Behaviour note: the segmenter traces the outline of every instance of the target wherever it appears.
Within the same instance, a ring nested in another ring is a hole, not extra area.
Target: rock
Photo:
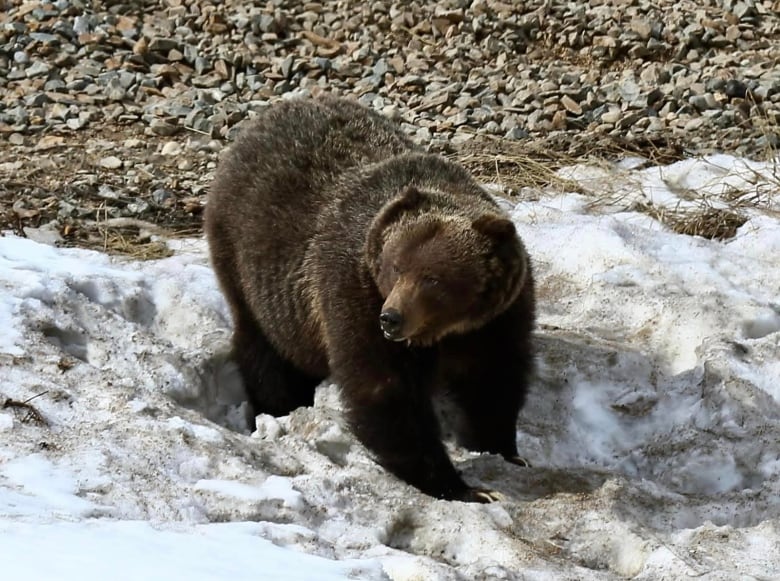
[[[60,147],[65,145],[65,141],[64,137],[55,135],[48,135],[41,138],[37,143],[34,149],[39,151],[43,151],[52,149]]]
[[[181,154],[183,149],[181,145],[177,142],[173,141],[169,141],[164,144],[161,150],[161,154],[165,156],[173,156]]]
[[[180,128],[177,124],[169,122],[155,117],[150,123],[150,129],[154,134],[164,136],[170,136],[179,132]]]
[[[51,69],[51,65],[39,60],[35,60],[25,71],[25,75],[30,78],[47,75]]]
[[[560,101],[561,105],[568,111],[573,114],[578,116],[582,114],[582,107],[578,103],[568,96],[564,94]]]
[[[46,180],[36,180],[36,188],[52,188],[52,196],[80,188],[93,192],[102,185],[131,198],[166,188],[183,188],[182,198],[204,191],[219,153],[235,135],[239,123],[278,99],[329,92],[354,98],[402,123],[404,131],[433,150],[456,149],[471,140],[527,140],[533,147],[577,154],[599,147],[605,137],[647,148],[637,136],[657,136],[664,153],[726,151],[732,146],[747,155],[765,155],[772,139],[760,139],[780,116],[780,76],[771,50],[780,28],[776,0],[729,0],[695,3],[602,0],[590,3],[526,3],[491,0],[446,0],[436,3],[382,2],[338,4],[337,0],[197,3],[187,0],[118,1],[109,3],[57,0],[0,3],[0,135],[9,163],[30,164],[29,157],[61,158]],[[88,155],[80,154],[82,143],[97,135],[116,141],[112,149],[98,148]],[[118,171],[94,171],[108,153],[122,161]],[[127,215],[127,200],[107,203],[108,214]],[[66,181],[66,174],[78,177],[79,187]],[[0,174],[0,183],[15,183],[7,174]],[[185,136],[174,145],[171,137],[182,132]],[[179,207],[168,197],[172,213]]]
[[[169,190],[160,188],[153,191],[151,195],[153,203],[159,206],[167,206],[169,201],[173,201],[176,197]]]
[[[555,112],[552,119],[552,128],[556,130],[561,130],[567,128],[567,117],[565,111],[561,110]]]
[[[148,51],[153,52],[167,53],[173,49],[179,49],[180,45],[174,38],[153,37],[148,44]]]
[[[723,90],[726,95],[727,96],[732,99],[735,98],[745,98],[747,91],[747,86],[742,82],[738,80],[734,79],[729,79],[725,84]]]
[[[633,31],[637,33],[641,39],[645,40],[649,39],[653,31],[653,27],[651,23],[647,20],[641,17],[637,17],[631,21],[630,27]]]
[[[529,137],[529,133],[525,130],[519,127],[515,127],[508,130],[504,136],[505,139],[518,140],[525,139]]]
[[[704,120],[701,118],[693,118],[686,122],[684,126],[684,131],[689,132],[694,132],[702,128],[704,124]]]
[[[607,123],[614,124],[618,122],[622,117],[622,111],[618,108],[613,108],[601,115],[601,121]]]
[[[118,157],[114,156],[109,156],[103,158],[99,160],[100,167],[107,169],[118,169],[122,167],[123,163]]]

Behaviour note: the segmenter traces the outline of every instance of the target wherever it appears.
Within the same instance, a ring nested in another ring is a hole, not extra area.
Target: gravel
[[[261,3],[173,0],[87,2],[83,0],[25,1],[0,0],[0,214],[3,226],[19,232],[55,220],[65,243],[80,243],[92,236],[82,221],[107,215],[141,217],[176,230],[198,231],[203,198],[219,151],[234,137],[239,123],[279,99],[328,92],[350,96],[399,121],[413,138],[433,150],[457,156],[469,151],[528,150],[572,156],[615,155],[621,150],[645,156],[683,156],[724,150],[755,159],[773,155],[780,143],[780,66],[780,2],[774,0],[651,1],[629,0],[518,2],[447,0],[435,3],[334,0],[315,2],[272,0]],[[102,185],[118,193],[110,203],[97,194]],[[64,202],[80,210],[63,214],[57,208]]]

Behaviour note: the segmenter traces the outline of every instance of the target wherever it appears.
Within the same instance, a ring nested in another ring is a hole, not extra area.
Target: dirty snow
[[[579,193],[546,191],[517,204],[505,202],[534,259],[538,282],[540,372],[518,426],[518,444],[531,469],[452,448],[452,454],[469,482],[499,490],[507,500],[486,506],[431,500],[378,468],[340,423],[337,387],[324,384],[314,406],[281,418],[262,416],[248,423],[236,370],[228,358],[230,321],[201,240],[177,241],[174,257],[142,264],[87,251],[58,249],[8,235],[0,240],[0,401],[33,403],[41,418],[14,404],[0,408],[0,570],[3,578],[116,579],[505,579],[764,579],[780,577],[780,218],[780,184],[775,166],[721,155],[650,168],[633,159],[610,167],[577,166],[560,173],[580,186]],[[703,203],[724,208],[736,193],[764,200],[731,240],[720,242],[676,234],[644,214],[627,210],[639,202],[674,209]],[[593,193],[608,202],[595,207]]]

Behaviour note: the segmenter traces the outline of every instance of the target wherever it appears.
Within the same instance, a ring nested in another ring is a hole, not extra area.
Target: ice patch
[[[188,579],[194,581],[240,581],[244,580],[303,581],[342,581],[348,579],[384,579],[379,563],[364,560],[339,562],[278,546],[260,536],[265,530],[261,523],[238,523],[202,525],[193,529],[174,527],[170,529],[156,528],[148,523],[135,521],[99,521],[86,524],[72,523],[58,523],[41,526],[0,521],[1,554],[7,556],[3,564],[3,575],[10,580],[29,577],[62,581],[82,581],[86,579],[111,579],[117,581],[136,581],[140,579]]]
[[[301,509],[303,505],[301,493],[293,489],[290,479],[273,475],[268,477],[260,486],[253,486],[238,482],[223,480],[199,480],[195,485],[195,490],[200,490],[214,492],[223,496],[229,496],[242,500],[259,502],[271,499],[277,499],[282,500],[284,506],[296,510]]]
[[[0,489],[0,515],[33,516],[43,513],[55,517],[83,517],[99,514],[102,509],[96,505],[78,496],[80,488],[74,476],[66,469],[56,466],[39,454],[32,454],[26,457],[14,459],[0,466],[0,475],[8,488]]]

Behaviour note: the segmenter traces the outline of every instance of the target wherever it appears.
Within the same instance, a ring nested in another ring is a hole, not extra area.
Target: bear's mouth
[[[395,342],[399,342],[407,340],[406,339],[406,337],[399,335],[395,335],[390,333],[386,331],[383,331],[383,335],[385,339]]]

